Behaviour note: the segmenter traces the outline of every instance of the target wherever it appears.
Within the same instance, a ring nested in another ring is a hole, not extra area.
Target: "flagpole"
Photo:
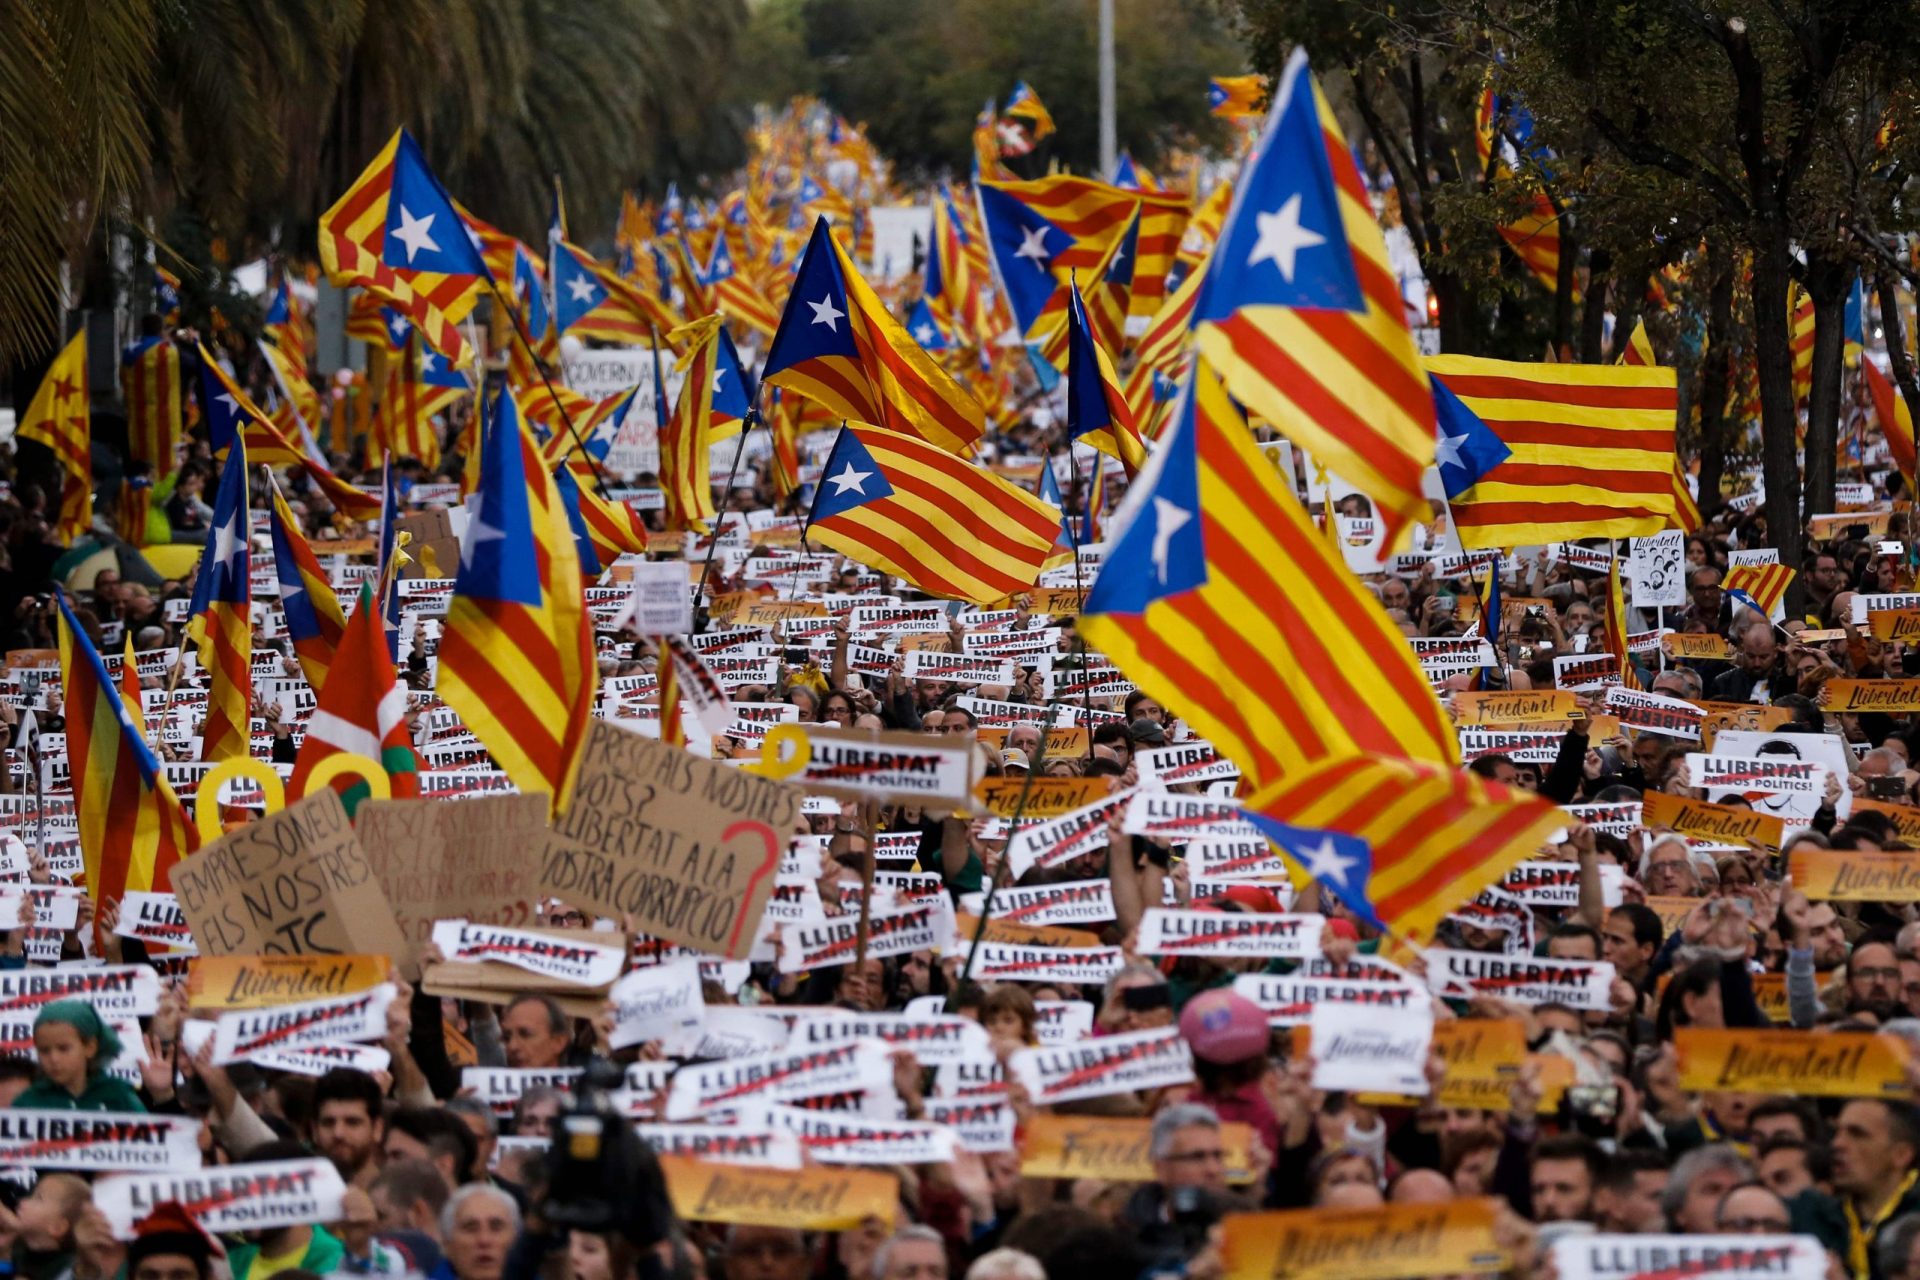
[[[511,323],[514,335],[526,352],[574,441],[588,461],[601,498],[611,501],[605,476],[555,389],[546,364],[537,353],[517,311],[508,301],[494,281],[489,276],[489,287],[496,301],[506,312]]]
[[[695,610],[698,615],[699,593],[704,587],[717,552],[719,542],[724,530],[724,519],[729,510],[733,483],[743,456],[747,439],[754,427],[761,422],[758,405],[761,388],[756,388],[755,399],[744,420],[733,460],[729,470],[715,518],[713,534],[700,577],[693,585]],[[695,634],[702,634],[705,630],[707,618],[697,616]],[[710,472],[706,481],[711,486]]]
[[[1049,703],[1038,745],[1018,797],[1014,814],[1009,821],[1007,841],[1001,859],[992,876],[988,878],[980,912],[959,981],[962,985],[968,980],[984,934],[999,881],[1008,868],[1011,844],[1017,834],[1024,816],[1034,779],[1038,776],[1046,753],[1049,736],[1058,708]]]
[[[1091,701],[1090,682],[1087,677],[1087,651],[1076,613],[1074,636],[1079,659],[1079,675],[1088,736],[1087,760],[1093,760]],[[1086,597],[1080,555],[1080,533],[1072,516],[1068,515],[1066,522],[1075,570],[1075,589],[1083,609]],[[1090,486],[1083,487],[1074,454],[1074,442],[1070,433],[1065,443],[1072,486],[1070,492],[1077,493],[1083,509],[1090,506]],[[1094,463],[1096,468],[1102,465],[1099,453],[1095,450]],[[1050,456],[1044,465],[1051,466]]]

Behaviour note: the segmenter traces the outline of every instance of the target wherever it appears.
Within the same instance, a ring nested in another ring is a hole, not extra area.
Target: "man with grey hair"
[[[1200,1187],[1217,1193],[1226,1191],[1226,1169],[1220,1122],[1217,1115],[1211,1108],[1195,1103],[1183,1103],[1166,1107],[1155,1115],[1150,1132],[1150,1156],[1158,1183],[1167,1193],[1183,1187]]]
[[[471,1183],[454,1190],[442,1213],[441,1234],[445,1259],[457,1280],[501,1280],[508,1252],[521,1227],[521,1216],[515,1200],[503,1190],[484,1183]]]
[[[1717,1210],[1726,1194],[1739,1185],[1757,1180],[1755,1168],[1729,1144],[1718,1143],[1696,1148],[1681,1156],[1673,1168],[1662,1196],[1662,1209],[1674,1232],[1696,1234],[1713,1234],[1717,1228]]]
[[[989,1252],[974,1261],[965,1274],[965,1280],[1049,1280],[1039,1260],[1024,1251],[1003,1247]]]
[[[1671,667],[1657,674],[1652,684],[1650,692],[1690,700],[1701,699],[1704,689],[1704,683],[1698,671],[1685,667]]]
[[[1896,1217],[1882,1229],[1874,1245],[1878,1274],[1889,1280],[1920,1280],[1920,1211]]]
[[[920,1224],[907,1224],[897,1229],[876,1251],[873,1261],[873,1280],[948,1280],[949,1270],[945,1241],[938,1231]]]
[[[1166,1106],[1153,1117],[1148,1150],[1156,1181],[1141,1186],[1126,1202],[1119,1225],[1132,1233],[1150,1260],[1149,1272],[1182,1270],[1206,1244],[1208,1230],[1235,1204],[1227,1189],[1225,1152],[1220,1120],[1211,1108],[1190,1102]]]

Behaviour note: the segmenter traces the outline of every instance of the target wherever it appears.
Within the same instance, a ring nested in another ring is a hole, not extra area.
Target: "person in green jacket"
[[[90,1002],[76,998],[49,1003],[35,1019],[34,1038],[40,1074],[11,1104],[16,1108],[143,1113],[146,1109],[135,1090],[122,1080],[107,1074],[105,1068],[121,1053],[121,1042]]]
[[[345,1247],[339,1238],[317,1223],[301,1224],[244,1232],[244,1242],[228,1246],[228,1260],[233,1280],[268,1280],[282,1272],[297,1269],[326,1277],[340,1270],[345,1257]],[[253,1164],[304,1158],[313,1153],[298,1142],[278,1140],[251,1147],[236,1163]]]

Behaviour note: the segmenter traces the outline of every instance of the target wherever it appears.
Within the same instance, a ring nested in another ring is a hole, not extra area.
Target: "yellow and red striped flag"
[[[62,468],[63,480],[59,512],[52,531],[56,540],[69,545],[87,531],[92,521],[93,491],[91,453],[90,391],[86,365],[86,331],[77,333],[50,365],[24,416],[19,421],[16,436],[48,447]]]
[[[1672,479],[1674,510],[1672,525],[1688,535],[1695,533],[1703,522],[1700,510],[1687,481],[1686,465],[1679,455],[1676,447]],[[1623,347],[1616,364],[1641,367],[1656,367],[1657,362],[1643,321],[1638,321]]]
[[[1227,119],[1239,119],[1258,115],[1261,101],[1267,96],[1268,82],[1264,75],[1255,73],[1243,75],[1211,77],[1208,90],[1208,105],[1212,114]]]
[[[130,345],[122,353],[121,382],[127,410],[128,458],[149,463],[152,479],[163,482],[177,467],[179,446],[183,430],[183,394],[181,362],[178,346],[163,337],[151,337]]]
[[[88,893],[99,903],[122,900],[128,891],[168,891],[170,868],[197,848],[196,832],[144,735],[138,679],[130,643],[124,651],[122,677],[126,691],[118,688],[75,616],[65,592],[59,592],[59,642],[66,733],[75,813]]]
[[[373,470],[382,456],[417,459],[429,473],[438,469],[442,452],[440,429],[433,419],[472,394],[462,379],[458,385],[434,385],[425,378],[417,336],[410,334],[401,351],[390,356],[384,388],[367,441],[366,470]]]
[[[687,347],[676,366],[684,373],[680,392],[672,412],[659,429],[660,482],[665,504],[665,524],[670,531],[691,529],[704,533],[715,514],[710,469],[713,385],[722,317],[715,313],[674,330],[667,337],[670,343]]]
[[[1795,405],[1804,404],[1810,392],[1812,378],[1816,320],[1813,300],[1805,289],[1795,284],[1789,317],[1790,347],[1792,359],[1792,388]]]
[[[1672,368],[1514,362],[1443,355],[1426,360],[1439,413],[1439,473],[1464,548],[1509,547],[1549,540],[1650,535],[1666,527],[1674,515],[1674,439],[1677,396]]]
[[[1727,592],[1739,591],[1744,593],[1770,617],[1780,606],[1797,571],[1791,567],[1778,563],[1738,565],[1728,569],[1722,587]]]
[[[358,604],[342,635],[337,652],[338,675],[321,688],[289,781],[289,793],[295,800],[308,794],[313,770],[332,757],[352,752],[379,763],[386,774],[390,793],[396,800],[419,796],[419,763],[406,722],[407,698],[398,680],[371,581],[362,581]],[[350,817],[370,790],[362,779],[351,775],[336,778],[332,785],[341,794]]]
[[[483,437],[481,474],[463,543],[460,566],[439,649],[438,689],[521,791],[548,793],[554,813],[569,802],[595,694],[592,627],[585,619],[580,564],[566,512],[510,388],[496,398],[495,420]]]
[[[1456,734],[1401,634],[1369,591],[1361,586],[1258,450],[1239,410],[1203,358],[1186,385],[1172,424],[1131,489],[1108,534],[1108,554],[1078,625],[1086,637],[1142,688],[1172,707],[1238,765],[1249,786],[1262,787],[1318,760],[1357,753],[1413,758],[1453,768],[1459,760]],[[1285,608],[1262,607],[1259,601],[1285,601]]]
[[[211,444],[216,457],[237,439],[244,442],[252,464],[274,467],[300,466],[309,474],[315,486],[344,518],[359,520],[376,519],[380,511],[380,499],[347,483],[327,468],[321,459],[291,443],[213,358],[204,344],[199,347],[202,376],[202,405],[206,413]]]
[[[1255,789],[1244,803],[1247,816],[1264,826],[1266,822],[1338,833],[1364,841],[1368,849],[1341,854],[1338,845],[1300,848],[1296,842],[1282,841],[1314,877],[1369,905],[1379,923],[1400,938],[1425,943],[1444,916],[1505,876],[1516,864],[1536,854],[1550,831],[1565,824],[1566,814],[1550,802],[1444,764],[1352,755],[1326,760]]]
[[[859,563],[899,577],[930,595],[984,604],[1035,588],[1041,571],[1053,558],[1062,520],[1059,509],[983,468],[957,458],[917,437],[850,422],[842,428],[825,465],[804,536],[838,551]]]
[[[1861,368],[1875,413],[1893,461],[1911,488],[1916,468],[1916,450],[1912,416],[1904,398],[1888,377],[1870,360],[1862,359]]]
[[[1628,630],[1627,609],[1621,578],[1619,561],[1617,553],[1610,560],[1603,619],[1608,650],[1618,664],[1620,679],[1626,688],[1636,690],[1641,688],[1627,643]]]
[[[1421,476],[1435,458],[1435,408],[1381,233],[1350,150],[1300,51],[1295,51],[1279,87],[1272,114],[1243,177],[1195,309],[1197,348],[1237,399],[1373,500],[1391,549],[1397,549],[1413,523],[1432,519]]]

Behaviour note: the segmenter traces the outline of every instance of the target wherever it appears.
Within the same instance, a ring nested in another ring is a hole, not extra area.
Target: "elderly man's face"
[[[1705,569],[1696,572],[1689,578],[1689,594],[1697,611],[1704,613],[1718,613],[1721,601],[1720,575],[1717,570]]]

